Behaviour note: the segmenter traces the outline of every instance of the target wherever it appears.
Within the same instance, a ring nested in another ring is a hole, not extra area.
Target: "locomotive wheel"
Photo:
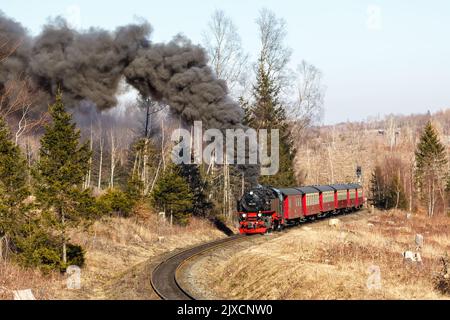
[[[273,223],[272,228],[273,231],[280,231],[282,227],[280,222],[279,220],[275,220]]]

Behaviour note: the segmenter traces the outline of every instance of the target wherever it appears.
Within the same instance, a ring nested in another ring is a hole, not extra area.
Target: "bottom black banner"
[[[410,316],[418,316],[421,311],[428,313],[428,311],[438,312],[440,307],[444,311],[448,310],[450,303],[443,301],[323,301],[274,301],[268,300],[254,301],[233,301],[228,300],[224,301],[4,301],[0,302],[0,311],[5,315],[10,311],[15,317],[26,314],[32,316],[45,315],[46,319],[52,317],[59,318],[68,316],[81,319],[87,315],[91,316],[97,313],[102,317],[117,317],[129,319],[134,315],[150,319],[284,319],[292,319],[293,315],[297,319],[307,316],[321,317],[325,316],[330,317],[343,316],[347,318],[384,317],[392,315],[391,310],[399,311],[403,317]]]

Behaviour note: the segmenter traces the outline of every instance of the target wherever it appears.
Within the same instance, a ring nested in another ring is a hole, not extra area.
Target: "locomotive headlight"
[[[242,218],[246,218],[247,215],[244,213],[242,214]]]
[[[262,213],[258,213],[258,217],[262,218],[260,217],[262,217]]]

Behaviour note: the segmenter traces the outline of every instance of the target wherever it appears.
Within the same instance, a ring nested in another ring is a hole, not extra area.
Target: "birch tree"
[[[119,151],[117,138],[113,129],[111,127],[110,132],[110,173],[109,188],[114,188],[114,182],[115,170],[118,163],[118,149]]]
[[[207,30],[203,32],[203,44],[210,58],[210,64],[219,79],[225,80],[231,93],[236,98],[243,93],[237,91],[241,88],[245,88],[248,75],[247,68],[249,56],[244,51],[241,43],[241,39],[236,27],[231,19],[221,10],[215,10],[208,24]]]
[[[262,67],[267,73],[268,78],[275,83],[280,89],[289,87],[290,79],[288,72],[287,66],[290,60],[292,54],[292,50],[284,44],[287,33],[285,20],[281,18],[277,18],[273,12],[266,8],[261,10],[256,22],[258,27],[260,44],[261,45],[260,56],[265,58],[259,60],[256,69],[260,69]]]
[[[296,99],[289,111],[291,118],[295,118],[296,130],[302,132],[310,125],[321,120],[324,112],[323,108],[324,104],[325,88],[322,82],[322,72],[313,65],[303,60],[297,68]]]

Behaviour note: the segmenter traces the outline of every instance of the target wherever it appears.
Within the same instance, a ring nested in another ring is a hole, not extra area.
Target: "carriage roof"
[[[350,183],[352,184],[348,184],[349,188],[352,189],[360,189],[363,187],[359,184],[355,183]]]
[[[330,187],[337,191],[338,190],[346,190],[351,189],[350,185],[348,184],[333,184],[331,185],[330,186]]]
[[[301,191],[295,188],[280,188],[282,189],[277,189],[284,195],[288,195],[286,196],[293,195],[301,195],[302,193]]]
[[[305,187],[300,187],[294,189],[300,190],[299,191],[304,194],[314,193],[318,193],[319,191],[315,188],[311,186],[303,186]]]
[[[319,186],[313,185],[315,186],[311,186],[314,188],[320,191],[320,192],[333,191],[335,190],[330,186],[326,185],[317,185]]]

